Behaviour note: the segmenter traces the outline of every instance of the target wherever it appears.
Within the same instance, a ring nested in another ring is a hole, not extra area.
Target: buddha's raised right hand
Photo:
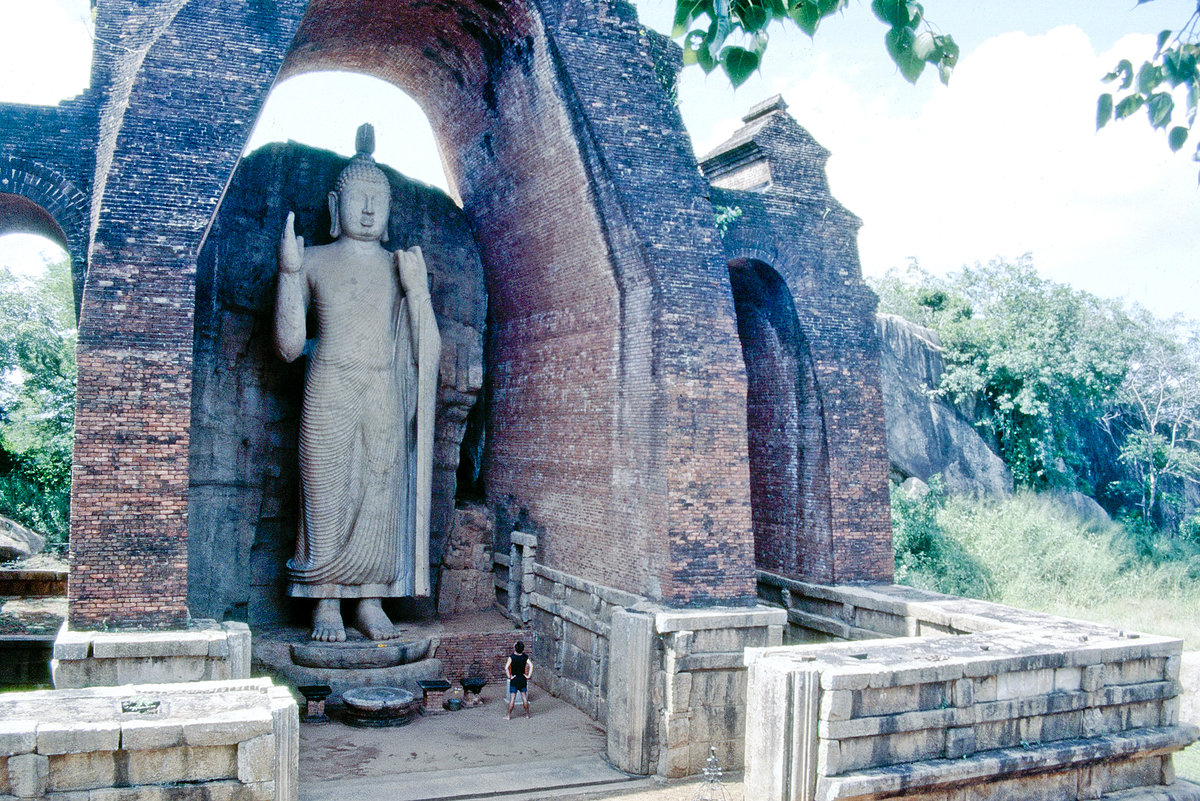
[[[304,241],[303,236],[296,236],[294,232],[294,213],[289,211],[279,245],[278,259],[281,272],[292,274],[300,272],[303,263]]]

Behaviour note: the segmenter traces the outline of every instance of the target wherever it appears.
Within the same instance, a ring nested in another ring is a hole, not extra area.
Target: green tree
[[[48,265],[45,275],[30,285],[17,279],[6,269],[0,269],[0,513],[49,536],[51,543],[65,544],[69,522],[70,477],[74,427],[75,391],[75,326],[69,261]]]
[[[1143,310],[1137,310],[1129,320],[1130,338],[1136,344],[1117,398],[1117,408],[1107,421],[1120,445],[1120,459],[1132,476],[1139,516],[1161,528],[1172,529],[1167,515],[1181,511],[1184,499],[1179,491],[1184,482],[1200,482],[1200,324],[1177,317],[1167,321],[1159,320]]]
[[[814,36],[821,22],[849,6],[849,0],[676,0],[673,36],[682,39],[684,65],[699,65],[706,73],[721,68],[735,88],[745,82],[760,66],[769,40],[768,28],[774,22],[794,24],[810,36]],[[941,34],[926,20],[922,4],[913,0],[871,0],[873,14],[888,28],[884,42],[889,54],[907,80],[915,82],[928,64],[937,68],[943,82],[947,82],[960,51],[951,36]]]
[[[1116,84],[1118,94],[1104,93],[1098,99],[1096,124],[1098,130],[1114,119],[1126,119],[1144,108],[1151,126],[1166,133],[1168,146],[1174,151],[1180,150],[1186,143],[1195,124],[1200,100],[1200,0],[1197,1],[1196,9],[1179,31],[1163,30],[1158,36],[1155,54],[1135,70],[1132,61],[1123,58],[1112,71],[1105,76],[1104,81]],[[1200,162],[1200,143],[1198,143],[1192,159]],[[1177,108],[1177,99],[1184,101],[1184,109]],[[1140,5],[1154,0],[1137,0]]]
[[[1039,277],[1028,255],[1014,262],[994,261],[986,266],[967,267],[941,280],[912,265],[906,273],[893,271],[874,284],[881,297],[881,310],[902,314],[935,329],[942,340],[946,368],[940,390],[961,406],[974,407],[980,419],[977,425],[995,438],[1001,455],[1019,484],[1032,487],[1064,487],[1090,489],[1086,485],[1085,440],[1112,405],[1124,377],[1132,346],[1118,305]]]

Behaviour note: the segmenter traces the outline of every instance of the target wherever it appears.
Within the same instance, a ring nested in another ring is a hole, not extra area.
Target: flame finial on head
[[[372,155],[375,148],[375,136],[373,126],[369,123],[364,123],[357,129],[356,138],[356,154],[342,171],[336,182],[335,191],[342,192],[345,186],[352,181],[366,181],[390,185],[386,176],[378,167]]]
[[[375,148],[375,136],[373,126],[369,123],[364,123],[357,129],[356,136],[356,153],[372,156]]]

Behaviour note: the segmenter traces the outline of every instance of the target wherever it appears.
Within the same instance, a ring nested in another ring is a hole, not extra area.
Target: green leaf
[[[1138,90],[1144,94],[1148,94],[1162,82],[1163,78],[1163,72],[1161,68],[1149,62],[1145,62],[1139,70],[1137,77]]]
[[[1096,126],[1097,130],[1101,129],[1112,119],[1113,111],[1113,98],[1111,94],[1105,93],[1100,96],[1098,100],[1096,120]]]
[[[711,0],[676,0],[676,6],[672,36],[677,38],[684,34],[696,18],[703,14],[713,16]]]
[[[1163,52],[1163,47],[1167,41],[1171,37],[1172,31],[1170,30],[1164,30],[1159,33],[1157,40],[1156,54]]]
[[[720,63],[735,89],[743,84],[759,67],[760,59],[756,53],[737,46],[728,46],[720,53]]]
[[[1189,132],[1187,128],[1180,126],[1175,126],[1170,132],[1168,136],[1168,142],[1170,149],[1174,152],[1178,152],[1186,142]]]
[[[1127,59],[1122,59],[1114,69],[1103,78],[1104,82],[1111,82],[1120,78],[1121,82],[1119,88],[1122,90],[1128,89],[1132,84],[1134,74],[1131,62]]]
[[[1200,81],[1194,81],[1189,86],[1187,96],[1187,104],[1188,108],[1187,117],[1187,122],[1189,127],[1193,125],[1196,119],[1198,106],[1200,106]]]
[[[1121,100],[1116,106],[1114,115],[1117,120],[1124,119],[1133,114],[1143,106],[1144,102],[1143,96],[1138,95],[1130,95]]]
[[[872,0],[872,9],[877,18],[893,27],[905,27],[909,25],[910,20],[907,0]]]
[[[812,3],[805,1],[794,5],[788,16],[810,37],[814,36],[821,19],[820,7]]]
[[[748,33],[754,33],[763,29],[769,21],[767,10],[756,0],[739,0],[733,4],[732,11],[738,18],[744,31]]]
[[[885,43],[889,53],[904,77],[911,83],[915,83],[925,66],[925,61],[914,54],[913,49],[914,34],[910,29],[899,27],[894,27],[886,34]]]
[[[1147,103],[1148,111],[1152,126],[1156,129],[1165,128],[1170,121],[1174,108],[1174,102],[1170,94],[1165,92],[1160,92],[1150,96]]]

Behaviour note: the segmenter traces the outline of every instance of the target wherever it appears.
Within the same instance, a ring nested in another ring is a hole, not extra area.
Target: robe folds
[[[299,528],[295,555],[287,564],[289,596],[313,598],[419,597],[429,594],[428,531],[432,449],[432,431],[439,339],[428,294],[418,298],[396,295],[391,336],[365,330],[361,332],[362,341],[393,350],[391,359],[333,360],[324,357],[319,342],[307,365],[299,446],[301,488]]]

